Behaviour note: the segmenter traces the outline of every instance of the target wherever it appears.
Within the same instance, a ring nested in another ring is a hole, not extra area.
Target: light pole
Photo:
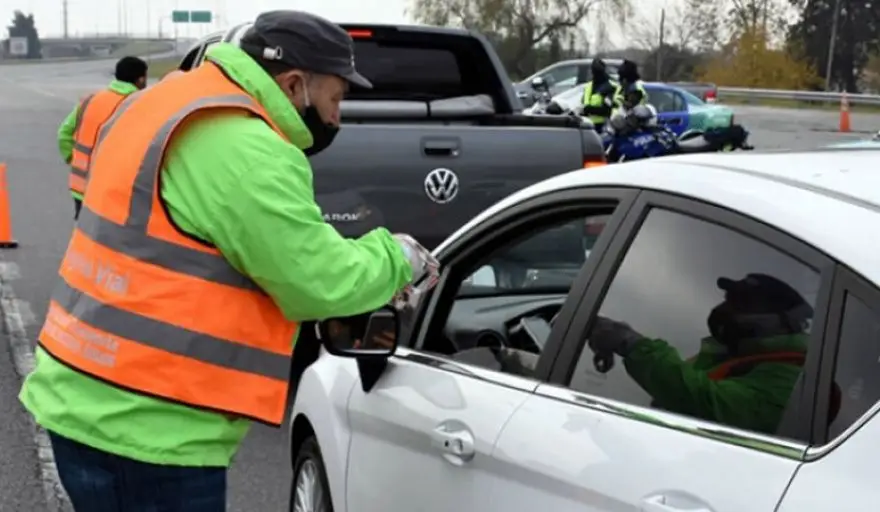
[[[825,86],[826,91],[830,89],[835,48],[835,44],[841,7],[841,0],[836,0],[834,10],[831,32],[826,69]]]

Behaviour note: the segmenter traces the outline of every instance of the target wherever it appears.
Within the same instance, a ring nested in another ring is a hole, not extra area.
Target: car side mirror
[[[546,80],[542,77],[534,77],[530,83],[531,87],[534,91],[541,92],[550,90]]]
[[[329,319],[315,323],[316,336],[329,353],[336,356],[356,359],[362,388],[365,393],[369,392],[376,384],[388,365],[388,360],[395,352],[401,330],[401,324],[398,311],[388,305],[368,315],[359,315],[354,317]]]
[[[333,318],[315,323],[318,338],[329,353],[336,356],[363,359],[386,359],[393,354],[397,346],[400,329],[399,313],[388,305],[368,315],[345,318]]]

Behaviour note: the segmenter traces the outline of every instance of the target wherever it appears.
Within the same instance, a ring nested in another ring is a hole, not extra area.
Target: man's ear
[[[279,74],[275,76],[276,81],[285,92],[292,97],[295,96],[300,89],[305,86],[305,78],[302,72],[297,70],[290,70]]]

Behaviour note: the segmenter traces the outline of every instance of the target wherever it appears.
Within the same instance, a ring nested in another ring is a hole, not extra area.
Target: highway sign
[[[212,11],[190,11],[190,22],[195,23],[212,23]]]
[[[9,52],[11,56],[28,56],[28,39],[25,37],[9,37]]]
[[[197,10],[192,11],[182,10],[174,10],[171,17],[173,23],[211,23],[213,20],[213,16],[211,11]]]

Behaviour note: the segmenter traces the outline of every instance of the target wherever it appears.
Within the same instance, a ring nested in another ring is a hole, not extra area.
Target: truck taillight
[[[603,159],[601,160],[585,160],[583,163],[583,169],[587,169],[604,166],[608,163]]]
[[[370,30],[362,30],[352,29],[348,30],[348,34],[353,38],[370,38],[373,36],[373,32]]]
[[[712,89],[708,91],[707,91],[704,96],[704,100],[708,103],[715,103],[716,101],[716,90]]]

